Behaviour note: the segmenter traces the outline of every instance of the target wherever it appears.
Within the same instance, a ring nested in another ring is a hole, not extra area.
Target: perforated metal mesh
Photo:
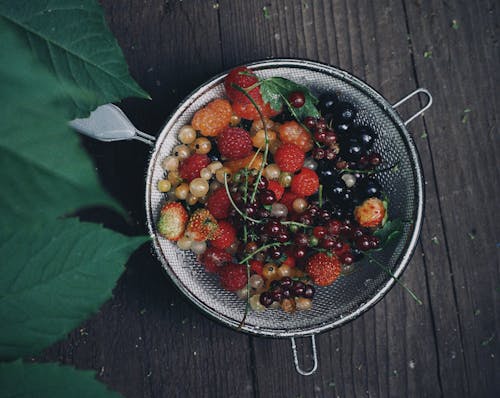
[[[381,173],[378,177],[385,188],[390,200],[389,217],[412,221],[406,224],[402,237],[375,257],[399,276],[408,262],[416,242],[421,225],[423,196],[421,169],[414,145],[402,121],[387,101],[369,86],[341,70],[318,63],[300,60],[274,60],[255,63],[251,66],[261,77],[282,76],[305,85],[317,93],[334,90],[340,92],[340,98],[354,103],[359,111],[355,123],[369,125],[379,134],[375,149],[382,154],[385,164],[398,164],[398,170]],[[159,136],[150,161],[147,179],[146,201],[148,222],[157,254],[167,272],[183,293],[206,313],[229,326],[237,328],[245,312],[245,301],[220,287],[216,276],[205,272],[192,253],[178,250],[176,245],[156,234],[156,224],[161,206],[165,199],[156,189],[156,182],[165,176],[160,161],[170,154],[173,147],[178,144],[176,138],[179,128],[190,122],[194,112],[215,98],[223,96],[223,79],[225,75],[221,75],[208,82],[190,95],[173,114]],[[357,316],[369,308],[384,295],[394,282],[380,267],[365,260],[355,266],[356,271],[335,281],[331,286],[317,289],[311,310],[289,314],[277,309],[269,309],[263,312],[250,312],[241,330],[255,334],[281,337],[313,334],[339,326]]]

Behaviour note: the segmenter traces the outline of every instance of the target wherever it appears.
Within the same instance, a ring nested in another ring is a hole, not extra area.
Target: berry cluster
[[[311,109],[312,94],[299,91],[287,92],[285,104],[291,109],[274,110],[263,98],[260,86],[262,82],[249,68],[239,67],[229,73],[224,82],[227,99],[216,99],[195,113],[191,123],[181,128],[178,133],[180,143],[162,163],[166,176],[158,182],[158,189],[167,196],[158,223],[158,233],[176,243],[181,250],[193,250],[207,271],[218,275],[222,287],[249,301],[251,308],[257,310],[279,307],[287,312],[311,309],[315,286],[328,286],[362,257],[364,252],[378,248],[382,242],[374,234],[388,216],[382,186],[373,176],[382,159],[373,149],[377,134],[368,127],[354,124],[357,111],[353,104],[340,100],[334,92],[320,95],[315,114],[299,119],[293,109]]]

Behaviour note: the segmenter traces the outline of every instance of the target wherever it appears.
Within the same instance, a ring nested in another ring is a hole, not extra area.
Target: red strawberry
[[[176,241],[181,238],[184,233],[186,222],[188,218],[188,213],[180,202],[168,202],[162,207],[160,217],[158,224],[158,230],[161,235],[169,240]]]
[[[214,247],[208,247],[204,253],[201,256],[200,260],[208,272],[217,272],[219,269],[232,261],[232,256],[224,250]]]
[[[216,237],[211,241],[211,245],[218,248],[223,249],[227,248],[236,241],[237,232],[233,225],[228,222],[222,219],[219,223],[218,233]]]
[[[327,286],[334,282],[339,276],[341,272],[341,264],[339,260],[335,255],[331,257],[324,253],[318,253],[309,258],[306,267],[306,271],[309,275],[314,283],[320,286]]]
[[[289,212],[293,212],[293,201],[301,196],[293,192],[289,191],[285,191],[281,198],[280,203],[284,204],[287,208]]]
[[[375,228],[380,226],[385,216],[386,210],[383,203],[380,199],[376,198],[369,198],[364,201],[361,205],[356,207],[354,213],[355,219],[361,226],[366,227],[370,227]]]
[[[218,135],[217,143],[218,149],[222,156],[228,159],[233,160],[244,158],[252,153],[253,145],[249,133],[244,129],[236,127],[228,127]]]
[[[243,265],[239,264],[229,264],[219,270],[220,281],[223,288],[229,291],[236,291],[243,288],[247,283],[247,267]]]
[[[228,217],[232,206],[228,195],[225,187],[218,187],[209,197],[207,203],[207,207],[211,214],[217,219],[224,219]]]
[[[186,234],[188,234],[190,238],[196,241],[200,241],[211,240],[217,236],[219,232],[219,227],[217,222],[207,209],[197,209],[191,216],[188,223],[186,230]]]
[[[319,179],[317,174],[313,170],[306,168],[302,168],[299,174],[295,175],[292,180],[291,187],[291,191],[299,195],[304,196],[309,196],[314,194],[318,190],[319,186]]]
[[[249,261],[251,272],[255,273],[261,276],[263,275],[263,269],[264,263],[260,261],[256,260],[251,260]]]
[[[274,155],[274,159],[275,163],[279,166],[280,170],[287,172],[295,172],[299,170],[303,165],[305,158],[305,153],[297,145],[289,143],[283,143],[277,150]]]
[[[249,99],[241,92],[235,86],[245,89],[250,87],[259,81],[258,77],[251,70],[244,66],[243,66],[232,69],[224,80],[224,86],[226,90],[227,97],[232,101],[244,104],[250,103]],[[248,95],[254,99],[257,98],[261,98],[260,89],[258,86],[247,92]]]
[[[197,154],[195,153],[184,160],[180,163],[179,168],[179,174],[181,178],[189,182],[196,178],[200,177],[200,173],[201,169],[205,168],[210,164],[210,160],[208,156],[204,154]]]
[[[279,201],[282,197],[284,193],[285,189],[279,182],[274,180],[270,180],[268,183],[268,185],[267,189],[273,191],[276,197],[276,200]]]
[[[241,118],[249,120],[259,120],[262,118],[256,108],[251,102],[245,103],[235,102],[232,107],[235,114]],[[262,115],[266,118],[270,118],[275,116],[281,112],[272,109],[269,103],[265,103],[261,98],[258,98],[253,100],[261,111]]]

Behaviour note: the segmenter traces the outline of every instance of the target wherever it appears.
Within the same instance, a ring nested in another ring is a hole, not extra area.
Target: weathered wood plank
[[[494,396],[500,393],[498,375],[500,366],[498,342],[500,311],[498,305],[499,267],[500,263],[496,237],[499,233],[497,212],[500,189],[498,183],[498,144],[495,133],[498,128],[499,94],[500,81],[497,69],[500,58],[498,39],[499,5],[485,0],[476,2],[406,1],[417,80],[433,82],[435,103],[432,113],[437,116],[424,119],[428,134],[427,143],[431,164],[427,166],[434,178],[434,186],[427,185],[435,192],[428,206],[438,209],[442,219],[429,219],[423,234],[423,242],[428,263],[434,265],[428,276],[435,318],[443,391],[447,396]],[[453,282],[452,296],[443,293],[443,279]]]
[[[440,391],[435,342],[427,293],[423,260],[419,248],[403,279],[424,299],[426,305],[422,307],[417,305],[406,292],[399,287],[394,288],[383,302],[364,316],[339,330],[319,336],[320,370],[313,376],[306,378],[298,376],[293,369],[289,341],[254,340],[256,354],[259,396],[285,397],[292,392],[298,396],[430,396],[440,396]],[[395,5],[391,2],[377,3],[376,7],[370,2],[315,1],[297,2],[274,1],[266,3],[268,13],[264,14],[260,3],[245,2],[243,12],[239,13],[241,5],[234,2],[221,2],[221,30],[226,26],[228,34],[224,34],[223,52],[226,65],[235,65],[248,61],[249,48],[257,59],[275,56],[291,56],[313,58],[339,66],[366,80],[394,101],[415,88],[411,60],[408,54],[404,11],[401,5]],[[260,18],[259,29],[255,31],[255,21]],[[262,38],[261,32],[270,32]],[[245,25],[247,19],[254,22]],[[268,368],[277,369],[269,373]]]

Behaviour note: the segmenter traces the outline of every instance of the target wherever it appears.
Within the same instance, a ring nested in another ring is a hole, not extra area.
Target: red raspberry
[[[284,193],[285,189],[279,182],[274,180],[270,180],[268,183],[268,185],[267,189],[273,191],[276,197],[276,200],[279,201],[282,197]]]
[[[244,104],[250,103],[249,99],[240,91],[233,86],[238,86],[245,89],[253,85],[259,81],[258,77],[251,70],[244,66],[241,66],[231,70],[224,80],[224,86],[226,90],[227,97],[232,101]],[[248,95],[254,99],[261,98],[260,87],[256,87],[249,91]]]
[[[289,143],[283,143],[277,150],[274,155],[275,163],[279,166],[280,170],[287,172],[295,172],[299,170],[303,165],[305,158],[305,153],[297,145]]]
[[[315,284],[319,286],[327,286],[334,282],[339,276],[341,272],[341,264],[339,260],[336,256],[329,257],[326,253],[317,253],[310,258],[307,263],[306,271],[309,275]]]
[[[211,241],[211,245],[218,248],[223,249],[227,248],[236,241],[236,234],[237,236],[236,230],[233,225],[226,221],[222,220],[218,222],[219,227],[219,231],[217,237]]]
[[[216,272],[222,267],[228,263],[232,262],[232,256],[224,250],[214,247],[208,247],[205,251],[201,256],[200,260],[208,272]]]
[[[207,203],[207,207],[212,215],[218,220],[228,218],[229,214],[232,207],[230,200],[225,187],[220,187],[213,192],[209,197]]]
[[[229,127],[220,133],[217,140],[217,144],[219,151],[223,157],[233,160],[240,159],[250,155],[253,147],[250,135],[246,130],[236,127]]]
[[[207,155],[194,154],[184,160],[183,160],[179,166],[179,174],[181,178],[189,182],[196,178],[200,177],[200,171],[209,165],[211,161]]]
[[[229,291],[235,291],[243,288],[247,283],[247,267],[243,265],[239,264],[230,264],[219,270],[220,281],[223,288]]]
[[[291,191],[299,195],[304,196],[309,196],[314,194],[318,190],[319,186],[319,179],[317,174],[313,170],[306,168],[302,168],[299,174],[295,175],[292,180],[291,187]]]
[[[263,269],[264,263],[260,261],[256,260],[250,260],[249,262],[251,271],[261,276],[263,275]]]
[[[293,201],[301,196],[293,192],[289,191],[285,191],[281,198],[280,203],[284,204],[287,208],[289,212],[293,212]]]
[[[241,118],[249,120],[260,120],[261,118],[258,111],[255,107],[251,102],[246,103],[235,102],[233,105],[233,112]],[[266,118],[270,118],[275,116],[281,112],[272,109],[269,103],[265,103],[261,98],[256,98],[258,99],[253,99],[261,111],[262,115]]]

